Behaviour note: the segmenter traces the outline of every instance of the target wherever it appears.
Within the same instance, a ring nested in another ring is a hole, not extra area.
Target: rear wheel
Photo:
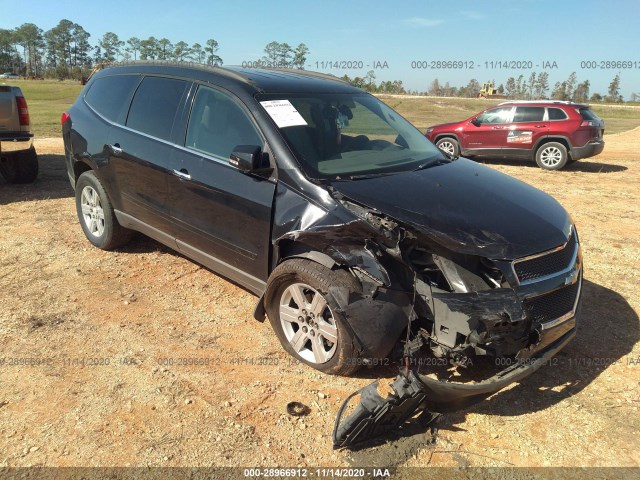
[[[307,259],[291,259],[280,264],[273,272],[268,283],[264,301],[266,310],[272,327],[285,350],[294,357],[312,367],[325,373],[341,375],[347,375],[357,370],[361,364],[355,345],[355,340],[352,332],[332,295],[329,291],[331,286],[347,288],[349,292],[360,291],[360,283],[347,271],[330,269]]]
[[[80,176],[76,184],[76,207],[79,220],[85,235],[92,244],[104,250],[110,250],[127,243],[133,233],[119,224],[117,220],[111,203],[101,183],[96,176],[93,171],[87,171]]]
[[[558,170],[563,168],[567,164],[568,158],[568,153],[566,148],[563,144],[555,142],[550,142],[542,145],[536,152],[536,162],[540,168],[548,170]]]
[[[30,149],[23,152],[14,153],[9,156],[0,159],[0,172],[7,182],[13,184],[30,183],[34,182],[37,177],[39,169],[38,160],[35,148],[31,147]]]
[[[458,157],[460,152],[459,147],[458,141],[450,137],[446,137],[440,139],[436,141],[435,145],[441,150],[446,153],[449,157],[453,158]]]

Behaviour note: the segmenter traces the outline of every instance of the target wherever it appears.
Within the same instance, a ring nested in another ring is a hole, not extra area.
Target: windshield
[[[278,126],[285,140],[298,159],[300,165],[308,177],[316,179],[346,180],[362,177],[399,173],[439,163],[443,160],[443,154],[414,127],[396,112],[374,97],[366,94],[275,94],[258,96],[259,101]]]

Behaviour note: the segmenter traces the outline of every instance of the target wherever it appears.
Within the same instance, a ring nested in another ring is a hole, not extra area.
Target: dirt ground
[[[41,174],[34,185],[13,186],[0,182],[0,467],[31,466],[455,466],[640,466],[640,328],[638,316],[640,309],[640,133],[639,129],[607,136],[605,151],[597,157],[581,161],[561,172],[545,172],[530,164],[498,160],[486,164],[527,182],[555,196],[571,212],[579,231],[586,268],[583,312],[578,337],[549,365],[524,381],[463,412],[442,417],[436,437],[416,429],[358,451],[332,451],[331,433],[336,412],[347,395],[379,377],[390,378],[394,372],[369,368],[353,378],[330,377],[291,361],[280,346],[268,323],[261,324],[252,319],[254,296],[142,235],[119,252],[104,252],[91,246],[80,229],[59,139],[38,140]],[[298,400],[311,408],[307,417],[289,417],[285,405]]]

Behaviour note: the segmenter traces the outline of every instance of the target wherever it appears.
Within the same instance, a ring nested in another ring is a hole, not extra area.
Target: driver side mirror
[[[472,119],[470,123],[477,127],[481,125],[481,122],[480,122],[478,117],[476,117]]]
[[[229,164],[235,167],[243,173],[269,173],[273,170],[269,163],[268,154],[262,152],[261,146],[249,145],[236,145],[230,155]]]

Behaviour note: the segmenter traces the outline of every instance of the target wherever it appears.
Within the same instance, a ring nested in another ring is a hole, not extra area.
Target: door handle
[[[502,126],[495,126],[491,128],[495,130],[500,130],[506,128]]]
[[[116,143],[112,145],[108,145],[109,149],[111,150],[112,154],[118,156],[122,154],[124,152],[118,143]]]
[[[191,180],[191,176],[185,168],[179,170],[175,169],[173,171],[174,174],[179,177],[186,180]]]
[[[542,124],[544,125],[535,125],[536,128],[545,128],[548,126],[546,125]]]

